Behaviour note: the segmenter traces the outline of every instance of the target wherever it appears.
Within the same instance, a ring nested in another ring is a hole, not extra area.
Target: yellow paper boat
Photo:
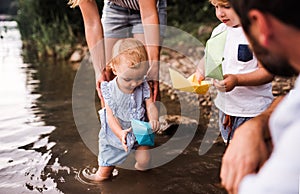
[[[205,94],[208,90],[211,83],[210,81],[201,81],[201,83],[198,82],[196,78],[195,74],[193,74],[188,78],[187,79],[182,75],[178,72],[170,68],[169,69],[170,75],[173,86],[176,89],[187,92],[193,92],[199,94]]]

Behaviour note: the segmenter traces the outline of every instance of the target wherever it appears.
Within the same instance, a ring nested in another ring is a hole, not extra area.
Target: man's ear
[[[257,10],[251,10],[250,12],[249,10],[248,16],[251,23],[251,28],[250,26],[251,33],[257,37],[257,39],[262,46],[267,46],[271,35],[271,25],[268,19],[267,15]]]

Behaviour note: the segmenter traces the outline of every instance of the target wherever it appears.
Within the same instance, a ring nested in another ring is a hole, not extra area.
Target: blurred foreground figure
[[[229,193],[238,193],[243,194],[247,193],[264,194],[268,193],[277,194],[299,194],[300,163],[299,142],[300,134],[300,78],[298,77],[294,89],[285,98],[277,98],[269,108],[260,115],[248,121],[236,130],[235,134],[223,158],[221,170],[221,175],[222,183]],[[298,11],[300,1],[284,0],[263,1],[259,0],[230,0],[231,4],[239,16],[244,30],[250,42],[252,48],[256,56],[269,71],[275,75],[290,76],[300,73],[300,14]],[[273,149],[269,144],[273,144]]]

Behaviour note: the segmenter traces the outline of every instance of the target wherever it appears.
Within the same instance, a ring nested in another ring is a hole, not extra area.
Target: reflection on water
[[[76,179],[78,172],[87,167],[97,167],[97,158],[88,148],[82,140],[75,124],[72,111],[72,94],[73,82],[76,72],[70,65],[56,62],[38,62],[24,63],[21,54],[22,43],[20,39],[20,35],[15,22],[0,22],[0,32],[2,37],[0,41],[0,193],[69,193],[80,194],[84,193],[121,194],[141,193],[148,194],[153,193],[157,194],[168,193],[225,193],[218,185],[219,181],[218,174],[221,157],[225,147],[216,144],[206,155],[198,156],[198,149],[205,132],[200,125],[193,140],[183,153],[169,163],[144,173],[135,171],[118,168],[119,173],[117,177],[112,180],[96,185],[86,184]],[[168,137],[161,136],[157,138],[157,144],[165,142]],[[172,107],[172,100],[167,104]],[[87,130],[98,130],[87,127]],[[87,76],[94,76],[92,72]],[[88,114],[97,114],[95,111]],[[91,115],[82,115],[83,118]]]
[[[31,70],[28,65],[23,63],[21,55],[22,44],[16,22],[6,22],[0,22],[0,30],[1,34],[0,45],[0,193],[25,193],[30,191],[44,191],[60,193],[55,186],[57,185],[53,179],[44,174],[44,169],[51,158],[51,149],[56,143],[49,140],[49,134],[55,130],[55,126],[47,126],[42,118],[44,115],[37,105],[37,100],[42,96],[35,91],[40,82],[32,76],[37,72],[35,70]]]

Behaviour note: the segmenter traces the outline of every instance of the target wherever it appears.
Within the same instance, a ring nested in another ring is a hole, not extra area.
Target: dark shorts
[[[132,37],[133,34],[143,34],[144,32],[140,14],[139,10],[134,10],[122,7],[115,4],[107,0],[105,0],[103,9],[102,18],[102,23],[104,31],[104,36],[108,38],[123,38]],[[167,15],[166,8],[167,4],[166,0],[158,0],[157,7],[159,15],[159,20],[161,25],[160,30],[161,28],[161,34],[164,33],[167,20]]]
[[[220,109],[219,112],[219,127],[221,134],[222,137],[225,143],[226,143],[228,138],[229,132],[229,128],[224,128],[223,124],[225,117],[225,113],[223,113]],[[230,137],[230,141],[232,139],[234,132],[238,127],[248,120],[252,118],[253,117],[235,117],[232,125],[232,129]]]

